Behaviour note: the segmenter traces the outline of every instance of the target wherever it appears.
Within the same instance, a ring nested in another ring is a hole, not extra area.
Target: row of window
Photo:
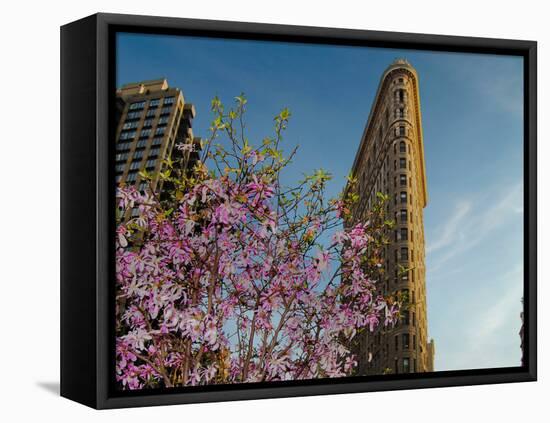
[[[400,203],[403,204],[407,204],[407,192],[405,191],[401,191],[400,194],[399,199],[400,197]],[[394,197],[394,204],[397,205],[397,194],[395,194]],[[409,195],[410,203],[412,206],[412,195],[413,194]],[[406,181],[405,182],[406,184]]]
[[[399,169],[407,169],[407,159],[405,158],[399,158]],[[394,160],[394,170],[397,170],[397,160]],[[409,159],[409,164],[408,169],[411,170],[412,166],[411,167],[411,162]]]
[[[129,113],[127,120],[123,125],[122,130],[136,129],[139,125],[139,120],[132,120],[133,113]],[[162,126],[167,124],[169,117],[167,116],[160,116],[157,122],[157,126]],[[143,123],[143,128],[148,128],[153,127],[154,119],[148,117]]]
[[[160,115],[162,116],[170,114],[172,109],[171,106],[167,106],[165,105],[160,111]],[[157,113],[158,108],[152,108],[154,109],[149,109],[146,114],[146,118],[150,118],[154,117]]]
[[[395,128],[395,135],[398,136],[406,136],[406,127],[402,125],[401,125]]]
[[[116,163],[117,170],[122,170],[129,156],[129,152],[123,152],[125,153],[120,153],[116,155],[116,159],[117,165]],[[132,167],[135,163],[139,163],[143,157],[145,152],[145,148],[141,148],[135,150],[132,160],[131,169],[138,167]],[[160,151],[160,147],[154,147],[149,150],[148,158],[155,159],[155,161],[158,156]],[[149,165],[146,166],[149,167]]]
[[[127,120],[140,119],[141,117],[141,111],[134,111],[132,112],[128,112],[126,118]]]
[[[404,89],[397,89],[395,92],[395,99],[401,103],[407,102],[406,101],[407,96],[406,94],[406,90]]]
[[[129,110],[139,110],[144,108],[146,103],[146,101],[138,101],[140,102],[135,102],[130,104],[129,106]],[[157,99],[153,99],[149,100],[149,108],[155,108],[159,106],[160,104],[161,99]],[[163,105],[171,105],[175,102],[175,97],[171,96],[172,97],[165,97],[163,103]]]
[[[408,247],[401,247],[400,249],[396,249],[395,252],[395,260],[408,261],[409,259],[409,254]],[[411,250],[411,261],[414,261],[414,257],[413,250]]]
[[[145,166],[141,167],[141,160],[135,161],[130,164],[129,175],[135,173],[137,174],[140,169],[144,168],[148,171],[154,171],[155,167],[156,167],[157,159],[150,159],[145,162]],[[123,173],[125,167],[125,163],[115,165],[115,170],[117,175]],[[136,179],[133,176],[131,180],[133,181]],[[126,178],[129,182],[131,179]]]
[[[119,141],[133,140],[137,136],[137,131],[133,130],[125,131],[120,134]],[[146,138],[150,136],[153,132],[151,128],[143,128],[139,134],[140,138]],[[154,134],[156,136],[160,135],[164,135],[166,128],[165,126],[160,126],[155,129]],[[136,122],[130,122],[132,124]],[[127,125],[128,123],[123,124]]]
[[[412,359],[412,369],[411,366],[411,359],[406,357],[402,359],[402,369],[403,373],[416,373],[417,369],[416,368],[416,359]],[[399,364],[397,358],[395,361],[395,373],[399,375]]]
[[[115,159],[117,162],[124,161],[128,158],[128,154],[131,147],[131,143],[121,143],[116,146],[117,155],[116,153]],[[138,157],[139,153],[141,158],[144,150],[147,144],[147,139],[140,139],[136,144],[136,149],[134,157]],[[151,144],[151,150],[150,154],[152,154],[158,152],[162,143],[162,138],[154,138]]]
[[[401,349],[404,350],[409,350],[411,347],[411,338],[410,334],[406,333],[402,334],[401,335]],[[398,351],[400,346],[399,343],[399,335],[395,335],[395,350]],[[416,351],[416,335],[412,335],[412,349]]]
[[[400,222],[402,223],[406,223],[407,221],[407,210],[405,209],[401,209],[398,214]],[[413,215],[411,210],[410,215],[410,221],[412,224],[413,220]]]
[[[394,231],[395,237],[395,241],[407,241],[409,237],[409,233],[408,228],[404,227]],[[410,234],[410,239],[412,243],[413,241],[413,232],[411,229]]]

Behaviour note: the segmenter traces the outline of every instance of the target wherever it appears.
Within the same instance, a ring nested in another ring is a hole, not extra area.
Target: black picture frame
[[[537,379],[536,225],[537,53],[537,42],[512,40],[263,24],[99,13],[61,27],[61,395],[96,409],[345,393],[532,381]],[[118,31],[157,34],[193,35],[222,38],[231,38],[442,51],[518,55],[524,58],[524,323],[524,365],[520,367],[438,372],[431,373],[314,380],[297,382],[263,383],[175,389],[164,391],[124,393],[115,392],[110,381],[114,365],[112,287],[108,282],[113,271],[114,243],[114,213],[113,155],[108,141],[113,131],[112,115],[115,87],[115,52],[114,36]]]

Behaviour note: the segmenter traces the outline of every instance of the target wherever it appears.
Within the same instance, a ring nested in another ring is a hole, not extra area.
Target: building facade
[[[169,87],[166,78],[127,84],[118,89],[116,94],[117,98],[116,110],[118,122],[116,133],[115,177],[118,185],[134,186],[141,191],[148,189],[160,191],[162,183],[158,175],[163,166],[163,160],[178,155],[185,167],[191,168],[198,158],[200,139],[193,136],[192,123],[195,113],[194,105],[185,102],[181,89]],[[143,169],[154,176],[151,183],[142,180],[139,174]],[[181,151],[175,147],[179,144],[193,143],[194,148]]]
[[[356,177],[359,200],[354,206],[351,220],[347,224],[364,221],[366,213],[377,200],[376,195],[379,191],[389,197],[386,207],[387,216],[396,223],[391,232],[386,235],[389,240],[383,251],[384,266],[382,276],[378,282],[378,291],[385,296],[400,293],[406,300],[398,323],[392,328],[381,327],[373,334],[362,333],[359,338],[357,348],[359,374],[364,375],[392,373],[404,373],[427,372],[434,370],[435,345],[433,340],[428,340],[425,273],[425,250],[423,212],[428,200],[426,180],[418,79],[415,69],[405,60],[397,60],[386,69],[382,76],[353,166],[352,174]]]

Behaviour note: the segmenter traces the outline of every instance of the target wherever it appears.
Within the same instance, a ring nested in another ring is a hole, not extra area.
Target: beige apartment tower
[[[115,176],[117,184],[132,185],[142,192],[149,187],[147,183],[141,180],[140,171],[145,170],[155,176],[151,184],[151,188],[156,191],[161,191],[161,182],[157,174],[162,170],[163,160],[178,154],[186,168],[191,168],[198,158],[200,139],[193,137],[192,122],[195,115],[194,105],[185,102],[181,89],[169,87],[166,78],[127,84],[117,90],[117,116],[115,168]],[[193,143],[194,149],[183,152],[177,149],[177,144]]]
[[[433,340],[428,340],[425,273],[425,250],[423,210],[428,202],[418,81],[416,70],[405,60],[397,60],[385,70],[380,82],[353,166],[353,174],[357,179],[359,199],[352,212],[352,223],[364,220],[365,214],[376,200],[376,192],[388,195],[387,214],[395,223],[392,233],[387,234],[390,241],[384,250],[384,276],[378,283],[380,293],[387,296],[400,291],[407,300],[398,323],[392,328],[381,328],[373,334],[363,333],[358,342],[359,375],[367,375],[389,373],[409,373],[434,371],[435,348]]]

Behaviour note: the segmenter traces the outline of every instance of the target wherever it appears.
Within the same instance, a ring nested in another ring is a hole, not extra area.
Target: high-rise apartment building
[[[386,295],[398,292],[407,300],[398,323],[392,328],[381,327],[373,334],[361,333],[358,343],[359,374],[406,373],[433,371],[435,348],[433,340],[428,340],[425,273],[425,248],[423,218],[423,210],[428,201],[418,80],[417,71],[405,60],[397,60],[385,70],[380,82],[353,166],[353,174],[357,179],[359,201],[355,204],[349,224],[365,220],[365,214],[377,200],[375,195],[379,192],[388,195],[387,214],[395,223],[392,233],[387,235],[390,241],[384,249],[384,276],[378,282],[379,293]]]
[[[193,105],[185,102],[181,89],[169,87],[166,78],[123,85],[117,92],[117,107],[118,125],[116,131],[115,175],[117,184],[133,185],[141,191],[149,188],[147,183],[141,180],[139,172],[144,169],[154,176],[151,185],[152,190],[160,191],[162,182],[158,175],[163,166],[162,161],[169,157],[183,158],[183,165],[188,169],[192,167],[198,158],[200,139],[193,136],[192,121],[195,116],[195,110]],[[182,151],[175,147],[179,144],[189,144],[193,144],[193,148]]]

